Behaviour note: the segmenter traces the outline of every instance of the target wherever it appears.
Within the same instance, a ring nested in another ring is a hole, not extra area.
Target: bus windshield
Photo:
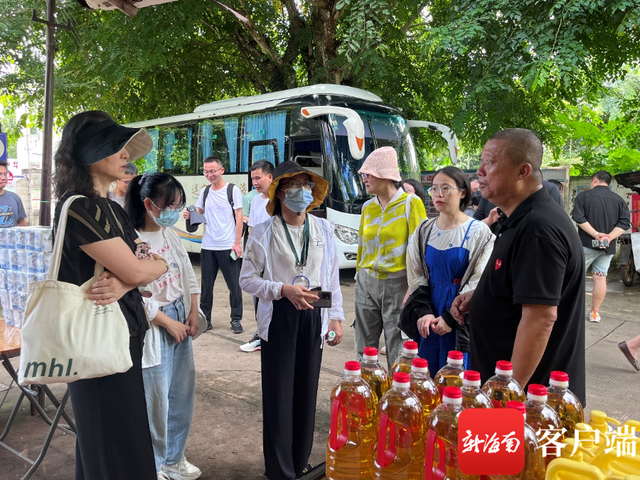
[[[362,179],[358,172],[364,161],[373,150],[386,146],[392,146],[398,153],[398,160],[401,178],[419,178],[419,169],[413,143],[406,120],[398,115],[367,111],[356,110],[363,120],[365,131],[365,156],[360,160],[356,160],[351,156],[348,145],[347,132],[343,125],[345,117],[329,115],[329,120],[334,132],[335,150],[333,171],[335,172],[337,186],[341,196],[340,200],[345,203],[362,203],[370,197],[366,192]]]

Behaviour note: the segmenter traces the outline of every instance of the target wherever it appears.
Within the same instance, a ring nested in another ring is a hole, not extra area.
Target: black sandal
[[[630,352],[627,344],[625,340],[622,342],[618,343],[618,347],[632,366],[638,371],[640,371],[640,366],[638,360],[634,358]]]

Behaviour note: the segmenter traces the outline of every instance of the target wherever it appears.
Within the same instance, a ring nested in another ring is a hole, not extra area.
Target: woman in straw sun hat
[[[153,480],[157,478],[147,417],[141,367],[142,349],[148,323],[140,293],[135,286],[149,283],[169,270],[167,263],[158,257],[140,261],[134,253],[139,239],[121,206],[107,197],[110,185],[116,180],[124,178],[127,164],[149,152],[154,144],[145,130],[124,127],[114,122],[104,111],[87,111],[72,117],[65,126],[55,157],[56,170],[55,187],[57,199],[55,229],[63,204],[72,195],[85,195],[71,202],[68,216],[58,280],[81,285],[93,277],[96,261],[104,266],[104,272],[88,293],[88,297],[101,306],[118,301],[129,328],[132,366],[127,372],[68,383],[77,429],[76,456],[76,479]]]
[[[291,480],[301,477],[305,472],[313,443],[317,392],[323,344],[336,345],[341,341],[344,316],[339,279],[338,260],[331,223],[307,213],[321,204],[328,191],[328,182],[323,178],[301,167],[296,162],[284,162],[274,169],[273,180],[268,189],[269,201],[266,208],[271,218],[253,228],[247,244],[240,277],[240,284],[243,290],[259,299],[257,312],[258,332],[261,342],[262,399],[263,405],[263,446],[267,478],[271,480]],[[329,291],[333,295],[330,308],[313,308],[318,298],[318,291]]]
[[[380,336],[384,331],[387,352],[387,360],[389,369],[401,352],[402,336],[397,325],[402,307],[402,301],[407,290],[406,253],[409,238],[426,215],[424,204],[417,196],[408,194],[399,187],[401,180],[396,152],[393,147],[382,147],[371,152],[360,169],[367,193],[375,196],[363,205],[359,233],[359,242],[357,254],[357,267],[355,294],[355,339],[358,358],[362,358],[364,348],[371,346],[378,347]]]

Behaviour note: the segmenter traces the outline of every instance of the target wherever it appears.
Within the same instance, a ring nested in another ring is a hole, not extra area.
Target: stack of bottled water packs
[[[28,227],[0,228],[0,299],[4,320],[7,325],[20,328],[23,322],[29,284],[45,280],[51,263],[52,241],[52,227],[34,226]]]

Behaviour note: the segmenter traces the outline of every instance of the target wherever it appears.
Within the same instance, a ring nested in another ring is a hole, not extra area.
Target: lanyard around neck
[[[285,231],[288,242],[294,254],[297,267],[302,267],[306,266],[308,256],[309,244],[309,229],[308,214],[305,218],[304,233],[304,237],[302,249],[300,257],[299,258],[296,249],[294,245],[287,225],[282,216],[279,217],[281,221]]]

